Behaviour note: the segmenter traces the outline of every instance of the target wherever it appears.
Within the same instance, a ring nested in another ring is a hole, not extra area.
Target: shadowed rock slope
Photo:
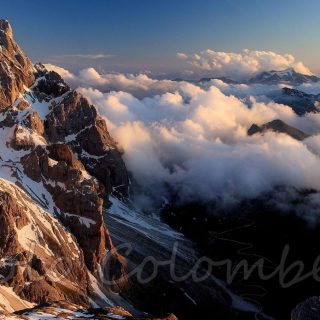
[[[281,120],[277,119],[269,122],[260,126],[256,125],[258,124],[253,124],[248,130],[248,135],[252,135],[260,133],[261,134],[266,132],[269,131],[286,134],[297,140],[301,141],[309,137],[310,137],[310,135],[298,129],[287,124]]]

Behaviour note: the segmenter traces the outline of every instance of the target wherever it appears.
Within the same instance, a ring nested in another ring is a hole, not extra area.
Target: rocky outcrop
[[[82,95],[75,91],[69,91],[59,103],[55,104],[52,110],[45,119],[47,138],[53,142],[64,142],[69,145],[84,165],[89,173],[96,177],[106,188],[109,194],[113,187],[120,187],[120,191],[127,195],[128,189],[128,177],[126,169],[115,141],[113,140],[108,132],[105,121],[98,115],[96,109]],[[37,89],[41,92],[41,89]]]
[[[7,20],[0,20],[0,108],[4,108],[13,104],[21,93],[24,93],[26,87],[28,87],[32,85],[35,79],[32,63],[30,61],[25,55],[19,46],[14,42],[12,29]]]
[[[32,112],[27,115],[25,120],[24,123],[26,127],[35,132],[41,136],[44,136],[45,132],[44,125],[43,121],[41,120],[37,112]]]
[[[35,75],[37,79],[37,85],[34,89],[34,91],[40,101],[43,100],[48,100],[48,97],[52,98],[59,97],[70,90],[70,89],[61,77],[57,73],[53,72],[48,72],[44,66],[44,65],[38,63],[35,66]]]
[[[107,238],[106,230],[102,215],[103,198],[105,191],[102,185],[85,171],[81,162],[77,160],[68,146],[63,144],[53,144],[46,147],[38,146],[28,155],[22,157],[21,162],[27,175],[37,182],[41,182],[51,194],[58,209],[57,214],[64,225],[70,229],[72,233],[77,239],[84,253],[86,263],[91,271],[95,271],[97,267],[103,260],[105,256],[105,251],[111,249],[111,240]]]
[[[253,124],[248,130],[248,135],[251,136],[256,134],[259,133],[261,134],[267,131],[271,131],[279,133],[283,133],[288,135],[297,140],[301,141],[309,137],[310,135],[294,127],[290,126],[284,122],[280,120],[274,120],[272,121],[267,123],[260,126],[256,125],[258,124]]]
[[[5,288],[12,290],[11,296],[16,295],[18,299],[36,303],[41,303],[52,300],[63,300],[84,305],[88,304],[87,291],[89,287],[89,281],[82,252],[79,247],[75,238],[53,217],[39,206],[20,188],[0,178],[0,253],[1,257],[0,264],[1,283],[0,288],[0,294],[10,302],[10,293],[5,295]],[[8,302],[3,308],[11,308]]]
[[[269,97],[277,103],[286,105],[292,108],[292,109],[297,115],[302,116],[308,113],[314,113],[319,112],[319,108],[320,94],[308,94],[302,91],[295,89],[285,87],[281,89],[281,91],[277,94],[271,93]]]
[[[26,175],[35,181],[44,185],[52,196],[57,209],[55,213],[62,222],[76,237],[84,253],[86,264],[92,272],[96,271],[98,266],[104,259],[106,250],[110,250],[112,246],[102,215],[102,208],[104,201],[114,186],[121,185],[124,191],[128,188],[128,179],[124,163],[114,141],[109,134],[105,122],[97,113],[96,109],[79,93],[70,89],[59,75],[54,72],[48,72],[40,63],[34,68],[13,39],[11,27],[7,21],[1,20],[0,27],[1,31],[0,38],[3,57],[1,61],[2,65],[12,64],[10,71],[11,78],[17,81],[17,89],[13,84],[9,87],[2,85],[4,95],[11,98],[4,106],[13,105],[8,109],[4,109],[2,126],[12,128],[13,132],[8,145],[15,150],[26,152],[20,159]],[[26,87],[30,87],[34,82],[31,91],[22,96]],[[33,108],[36,103],[39,109]]]
[[[54,72],[48,72],[41,63],[34,67],[13,39],[11,27],[7,21],[0,19],[0,116],[1,140],[0,177],[4,175],[21,187],[15,190],[13,186],[0,188],[1,219],[4,227],[0,229],[0,259],[5,262],[4,267],[0,269],[0,275],[6,277],[7,268],[12,273],[12,265],[7,263],[15,254],[24,267],[14,267],[13,276],[4,285],[14,292],[15,300],[23,299],[18,304],[24,307],[27,302],[41,303],[54,300],[62,300],[86,306],[90,290],[104,305],[106,299],[101,297],[108,288],[104,288],[99,282],[99,267],[104,260],[108,251],[114,252],[109,260],[107,276],[112,279],[121,275],[124,281],[110,289],[119,291],[126,285],[125,268],[125,260],[115,252],[102,213],[102,209],[111,189],[121,184],[125,193],[128,187],[128,181],[126,169],[116,144],[109,134],[105,122],[98,114],[95,108],[79,93],[70,89],[60,76]],[[29,238],[31,234],[33,243],[39,245],[29,258],[27,245],[31,245]],[[56,278],[71,266],[71,273],[66,274],[63,281]],[[34,280],[30,275],[37,277],[42,280]],[[31,271],[25,274],[26,268]],[[22,201],[21,197],[28,200]]]
[[[299,304],[292,312],[291,316],[291,320],[319,320],[320,318],[320,297],[312,297]]]

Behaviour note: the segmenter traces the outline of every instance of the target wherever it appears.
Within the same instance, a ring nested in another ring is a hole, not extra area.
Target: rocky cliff
[[[32,64],[28,58],[24,54],[18,45],[14,42],[12,29],[7,20],[0,20],[0,83],[1,81],[0,94],[1,108],[5,108],[13,104],[19,95],[25,91],[25,88],[30,86],[34,83],[35,77],[33,70]]]
[[[0,20],[0,174],[0,275],[1,279],[0,292],[1,299],[0,308],[5,312],[11,312],[51,301],[64,301],[85,307],[94,304],[104,306],[113,303],[107,298],[108,290],[119,291],[128,284],[125,279],[125,260],[113,250],[113,245],[102,214],[103,206],[113,188],[125,195],[128,191],[128,174],[116,143],[109,134],[105,122],[99,115],[94,107],[80,94],[69,87],[57,73],[47,71],[41,63],[34,66],[15,42],[10,24],[5,20]],[[105,260],[108,252],[113,252],[109,258],[108,278],[121,274],[124,280],[115,287],[107,288],[101,284],[100,264]]]

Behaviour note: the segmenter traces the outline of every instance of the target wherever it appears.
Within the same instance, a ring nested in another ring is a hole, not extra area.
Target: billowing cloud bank
[[[254,51],[246,49],[238,53],[228,52],[220,52],[209,49],[196,53],[190,55],[182,52],[177,52],[177,57],[185,60],[197,70],[208,72],[217,77],[222,76],[229,77],[235,80],[244,80],[262,71],[279,70],[283,70],[292,67],[298,72],[305,74],[311,74],[310,70],[301,62],[295,60],[294,56],[287,54],[282,55],[271,51]]]
[[[127,83],[128,91],[124,87],[128,76],[116,75],[123,79],[121,86],[124,91],[105,92],[100,90],[100,84],[94,86],[90,75],[86,78],[89,84],[78,89],[95,104],[108,123],[109,129],[124,150],[124,155],[127,166],[140,186],[143,194],[138,200],[160,199],[169,198],[173,190],[181,201],[199,200],[204,201],[217,200],[221,204],[237,203],[241,199],[257,197],[280,186],[284,186],[298,190],[309,189],[320,190],[320,114],[309,114],[299,118],[290,107],[270,102],[262,102],[253,96],[260,96],[267,87],[263,86],[230,85],[215,79],[204,88],[185,82],[175,82],[172,88],[172,81],[163,80],[161,89],[156,94],[140,99],[129,92],[134,81],[135,88],[144,87],[148,81],[156,81],[139,75]],[[312,137],[300,142],[284,134],[270,133],[248,137],[247,130],[253,123],[262,124],[275,119],[280,119],[308,133],[313,133]],[[318,206],[319,202],[318,195],[311,195],[308,200],[310,205]],[[81,85],[85,78],[82,74]],[[102,76],[103,83],[107,76]]]
[[[300,189],[309,188],[320,190],[320,160],[317,155],[320,151],[320,136],[314,136],[303,143],[283,134],[268,133],[263,136],[248,137],[246,133],[252,123],[260,124],[278,118],[298,127],[316,132],[320,127],[320,117],[316,115],[308,115],[304,118],[297,117],[289,107],[272,103],[266,104],[255,102],[253,98],[251,108],[233,96],[226,96],[216,87],[212,86],[207,90],[188,84],[182,84],[178,91],[140,100],[125,92],[102,93],[93,89],[80,89],[90,100],[99,107],[99,111],[106,117],[110,130],[125,151],[125,158],[128,168],[145,191],[157,198],[168,197],[167,188],[176,192],[182,201],[200,200],[204,201],[217,200],[226,203],[232,203],[244,198],[253,198],[272,190],[277,186],[282,185]]]
[[[76,88],[79,87],[92,87],[98,89],[103,92],[114,91],[124,91],[129,92],[138,97],[150,96],[170,91],[174,91],[178,89],[179,85],[177,82],[169,80],[159,80],[153,79],[144,74],[140,74],[136,75],[132,74],[125,74],[115,73],[99,74],[93,67],[80,70],[78,75],[76,75],[63,68],[50,64],[45,64],[47,69],[58,73],[72,86]]]

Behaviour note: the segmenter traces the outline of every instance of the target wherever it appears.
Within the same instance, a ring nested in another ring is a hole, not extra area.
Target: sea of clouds
[[[232,52],[221,52],[208,49],[203,51],[191,54],[180,52],[177,53],[177,57],[186,61],[196,69],[200,70],[213,72],[217,76],[231,77],[234,80],[243,80],[250,76],[255,75],[263,71],[278,70],[282,70],[290,68],[294,68],[298,72],[303,74],[310,75],[311,71],[300,61],[296,61],[295,57],[290,54],[283,54],[283,55],[270,51],[258,51],[245,49],[238,53]]]
[[[307,114],[303,117],[297,116],[290,107],[275,103],[264,95],[268,92],[280,90],[278,86],[227,84],[220,80],[213,80],[202,85],[182,81],[160,80],[153,79],[146,75],[100,74],[93,68],[83,69],[76,75],[56,66],[47,65],[47,67],[58,72],[74,87],[83,93],[98,109],[107,122],[109,130],[124,151],[124,157],[127,167],[140,187],[140,205],[149,206],[153,200],[170,199],[170,195],[174,193],[181,202],[196,201],[218,201],[222,204],[230,205],[244,199],[256,198],[282,185],[296,191],[308,189],[320,190],[320,114]],[[302,142],[295,140],[288,135],[269,132],[262,135],[247,136],[247,130],[254,123],[259,125],[275,119],[281,119],[286,123],[313,135]],[[312,93],[320,93],[320,84],[304,85],[299,88]],[[316,207],[320,201],[317,193],[309,196],[309,204]],[[295,60],[286,56],[282,58],[296,64]],[[262,54],[264,63],[266,58]]]

